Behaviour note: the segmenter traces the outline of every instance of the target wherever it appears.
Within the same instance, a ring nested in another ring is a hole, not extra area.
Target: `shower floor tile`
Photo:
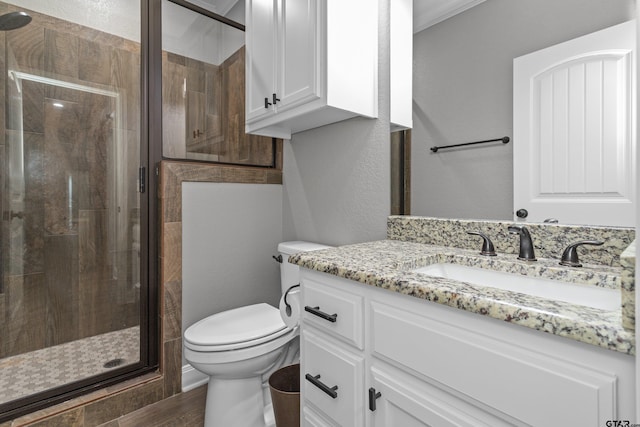
[[[59,345],[27,353],[0,359],[0,404],[102,373],[114,368],[137,362],[139,358],[139,344],[140,340],[139,327],[136,326]],[[117,359],[121,359],[120,363],[106,364]]]

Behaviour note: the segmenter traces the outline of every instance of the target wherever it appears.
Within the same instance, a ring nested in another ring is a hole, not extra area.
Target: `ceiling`
[[[416,33],[447,19],[485,1],[486,0],[413,0],[413,20],[414,27],[413,32]]]
[[[486,0],[413,0],[414,14],[414,33],[421,31],[435,24],[477,5]],[[208,9],[220,15],[225,16],[239,0],[188,0],[192,3]]]

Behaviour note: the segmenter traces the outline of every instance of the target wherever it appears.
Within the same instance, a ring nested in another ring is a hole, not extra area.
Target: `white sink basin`
[[[449,263],[439,263],[416,269],[412,271],[417,273],[464,282],[485,287],[497,288],[521,293],[539,297],[607,310],[619,310],[621,305],[620,292],[617,290],[589,285],[571,283],[507,273]]]

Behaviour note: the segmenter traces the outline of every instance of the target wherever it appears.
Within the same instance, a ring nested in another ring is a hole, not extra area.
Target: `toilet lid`
[[[287,328],[282,319],[279,310],[265,303],[254,304],[218,313],[201,320],[191,326],[185,331],[184,338],[188,343],[200,346],[217,346],[254,341],[264,337],[272,335]]]

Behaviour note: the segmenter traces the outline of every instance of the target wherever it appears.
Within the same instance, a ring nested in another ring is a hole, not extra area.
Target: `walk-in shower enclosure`
[[[156,166],[164,158],[193,162],[211,162],[263,168],[276,168],[277,140],[244,134],[244,26],[183,0],[0,0],[0,183],[0,260],[0,421],[139,374],[157,370],[161,335],[157,329],[159,291]]]
[[[140,60],[140,1],[134,0],[111,2],[115,8],[105,8],[105,2],[42,0],[0,2],[0,90],[1,94],[0,133],[1,273],[0,288],[0,408],[8,408],[43,396],[55,394],[54,390],[140,362],[140,194],[138,190],[138,172],[140,165]]]

